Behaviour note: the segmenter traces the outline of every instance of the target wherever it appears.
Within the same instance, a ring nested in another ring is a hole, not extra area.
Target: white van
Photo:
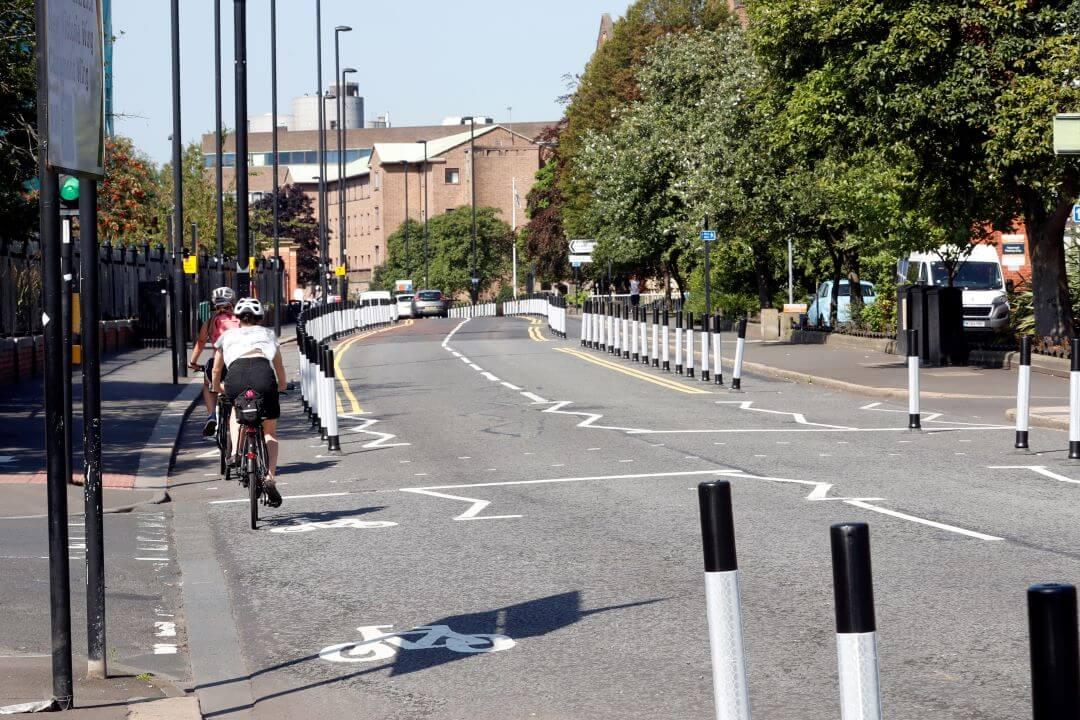
[[[397,305],[389,291],[368,291],[360,294],[360,302],[367,302],[372,305],[386,305],[391,307],[391,315],[393,323],[399,321],[399,313]]]
[[[974,246],[971,253],[960,265],[953,283],[955,287],[962,289],[963,323],[965,330],[973,332],[989,332],[1004,329],[1009,323],[1009,307],[1007,297],[1007,290],[997,249],[990,245],[980,244]],[[948,286],[948,275],[945,264],[937,253],[912,253],[908,258],[898,262],[898,278],[900,283],[932,285],[942,287]]]

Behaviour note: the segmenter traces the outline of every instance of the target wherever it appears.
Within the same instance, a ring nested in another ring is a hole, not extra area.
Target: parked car
[[[406,317],[410,318],[414,317],[413,308],[412,304],[414,296],[413,294],[399,294],[395,296],[399,317]]]
[[[398,307],[391,295],[388,291],[368,291],[361,293],[360,298],[361,302],[366,302],[370,305],[386,305],[391,306],[391,318],[394,323],[399,319]]]
[[[1010,310],[1006,293],[1010,285],[1004,280],[997,248],[988,245],[974,245],[970,254],[959,266],[952,285],[962,289],[963,325],[966,332],[990,332],[1003,329],[1008,326]],[[908,258],[898,263],[898,275],[900,282],[946,287],[949,283],[947,266],[937,253],[912,253]]]
[[[440,290],[435,290],[429,289],[416,292],[413,298],[412,308],[414,317],[434,316],[441,317],[448,317],[449,305],[449,301]]]
[[[810,299],[807,315],[808,322],[812,326],[829,326],[831,319],[833,280],[828,280],[821,283],[814,297]],[[841,279],[838,290],[837,319],[840,324],[851,321],[850,300],[850,282]],[[873,283],[861,281],[862,298],[864,305],[872,305],[876,303],[877,297]]]

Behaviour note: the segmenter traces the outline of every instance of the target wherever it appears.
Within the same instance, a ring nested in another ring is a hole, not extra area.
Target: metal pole
[[[247,97],[246,40],[246,0],[234,0],[234,37],[235,95],[237,219],[237,293],[240,298],[250,296],[250,259],[251,254],[249,233],[248,160],[248,120]]]
[[[277,39],[276,0],[271,0],[270,6],[271,20],[271,58],[272,134],[273,176],[272,183],[273,205],[273,229],[274,259],[272,268],[273,278],[273,299],[275,307],[274,324],[276,336],[281,337],[282,309],[282,261],[280,255],[279,186],[278,97],[277,64]]]
[[[72,648],[70,614],[70,575],[68,550],[67,481],[64,475],[62,364],[60,358],[62,339],[60,323],[61,306],[59,192],[58,173],[48,164],[48,96],[47,43],[40,41],[47,26],[46,0],[35,0],[35,17],[40,39],[36,44],[37,68],[37,121],[43,141],[38,146],[39,176],[41,180],[39,210],[42,257],[44,331],[46,348],[44,394],[50,585],[50,616],[52,660],[53,700],[61,710],[71,709],[73,701]]]
[[[223,263],[224,251],[224,233],[223,180],[223,150],[222,127],[223,123],[222,108],[222,80],[221,73],[222,53],[221,30],[221,0],[214,1],[215,82],[215,171],[216,193],[216,251],[218,262],[218,286],[225,285],[225,276]]]
[[[472,270],[471,277],[471,299],[474,304],[478,301],[479,287],[479,281],[477,261],[477,234],[476,201],[475,162],[475,117],[470,117],[470,175],[472,222],[471,255]]]
[[[340,266],[345,267],[346,244],[344,227],[345,207],[344,176],[345,169],[344,158],[344,146],[345,142],[344,119],[343,75],[340,65],[340,33],[345,32],[350,32],[351,28],[347,26],[336,26],[334,35],[335,49],[335,105],[337,124],[337,142],[338,158],[337,167],[339,230],[339,255],[338,262]],[[345,279],[343,275],[338,283],[338,294],[344,299],[344,285]]]
[[[83,441],[86,559],[87,639],[87,677],[104,679],[107,675],[105,578],[101,450],[100,347],[97,329],[100,324],[100,309],[98,265],[97,204],[97,181],[81,180],[80,185],[81,270],[82,376]]]
[[[517,236],[517,201],[516,178],[512,178],[512,229],[514,233],[514,243],[512,247],[512,274],[513,298],[517,300],[518,294],[518,279]],[[511,137],[513,143],[512,124],[511,126]]]
[[[65,474],[66,482],[71,482],[74,473],[72,432],[73,418],[73,370],[72,366],[73,340],[73,288],[74,284],[72,222],[70,218],[62,218],[61,272],[63,293],[62,298],[63,379],[64,415],[64,453],[66,469]]]
[[[179,0],[171,0],[172,87],[172,121],[173,127],[172,146],[173,204],[175,251],[173,257],[173,271],[174,291],[173,295],[174,329],[174,351],[173,360],[178,378],[187,378],[186,345],[186,336],[184,330],[184,286],[183,269],[181,261],[183,245],[183,162],[181,128],[180,46],[179,11]]]
[[[788,253],[788,300],[789,304],[794,304],[793,283],[793,244],[790,235],[787,239]]]
[[[404,226],[404,248],[406,277],[411,279],[410,271],[411,267],[409,251],[409,215],[408,192],[408,162],[403,160],[402,164],[404,175],[404,211],[405,215]]]
[[[428,233],[428,209],[429,201],[428,188],[430,180],[429,175],[430,171],[428,155],[427,140],[420,141],[424,148],[424,222],[423,245],[424,273],[424,284],[425,288],[429,287]]]
[[[1060,584],[1041,584],[1031,586],[1028,591],[1028,609],[1034,720],[1056,720],[1076,717],[1080,711],[1080,693],[1078,689],[1078,675],[1080,671],[1080,654],[1078,650],[1077,599],[1075,586]]]
[[[316,96],[318,100],[317,117],[319,125],[318,131],[319,173],[318,187],[320,258],[320,285],[324,304],[328,299],[328,291],[327,272],[329,268],[328,257],[328,242],[326,230],[326,190],[325,179],[326,175],[325,164],[326,145],[325,130],[325,100],[323,96],[321,10],[321,0],[316,0],[317,88]]]
[[[171,327],[170,336],[170,351],[174,357],[171,364],[172,384],[175,385],[179,383],[178,366],[176,359],[178,351],[178,343],[175,330],[175,306],[176,284],[175,273],[170,272],[166,282],[169,313],[168,323]],[[171,215],[166,220],[166,237],[167,249],[171,261],[175,266],[175,243],[173,237],[173,219]],[[110,272],[110,287],[113,283],[114,274]],[[165,256],[163,251],[162,259],[164,267]],[[111,256],[111,247],[108,252]]]

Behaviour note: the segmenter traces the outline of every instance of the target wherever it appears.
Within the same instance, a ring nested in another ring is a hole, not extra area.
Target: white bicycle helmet
[[[237,302],[234,308],[234,315],[241,316],[245,314],[251,314],[257,317],[262,317],[264,313],[262,304],[257,298],[244,298]]]
[[[236,297],[235,291],[230,287],[219,287],[212,291],[212,303],[214,307],[224,307],[234,304]]]

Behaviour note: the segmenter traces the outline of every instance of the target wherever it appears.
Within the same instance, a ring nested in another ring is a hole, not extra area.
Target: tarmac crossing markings
[[[1013,466],[988,466],[988,469],[999,470],[1027,470],[1056,481],[1072,484],[1080,484],[1080,481],[1072,479],[1054,472],[1043,466],[1027,466],[1015,465]]]

